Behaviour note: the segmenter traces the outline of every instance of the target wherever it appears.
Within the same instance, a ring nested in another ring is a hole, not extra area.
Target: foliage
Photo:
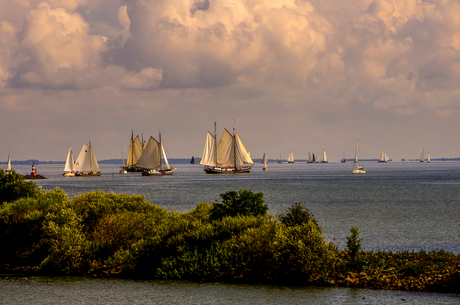
[[[301,225],[305,223],[311,222],[315,225],[317,230],[321,230],[320,226],[318,225],[317,221],[314,217],[314,215],[309,212],[309,210],[302,205],[298,203],[291,205],[286,214],[281,214],[279,217],[280,222],[288,226],[294,226]]]
[[[23,175],[17,174],[14,170],[10,173],[6,173],[3,169],[0,169],[0,205],[5,202],[11,202],[18,199],[23,198],[33,198],[38,195],[40,191],[37,188],[36,183],[32,181],[26,181]]]
[[[362,239],[359,238],[359,229],[356,227],[352,226],[351,230],[351,236],[347,237],[347,247],[349,255],[353,264],[355,261],[357,256],[361,250],[361,243]]]
[[[246,216],[256,216],[260,215],[265,216],[268,210],[268,206],[264,204],[263,193],[254,193],[250,190],[241,190],[237,192],[235,191],[229,191],[224,193],[220,195],[223,201],[221,202],[213,202],[213,204],[210,212],[210,216],[212,220],[217,220],[221,219],[226,216],[234,217],[239,215]]]

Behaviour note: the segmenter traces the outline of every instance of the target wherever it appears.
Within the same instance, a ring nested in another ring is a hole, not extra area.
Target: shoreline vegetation
[[[72,275],[106,277],[190,280],[195,281],[304,286],[308,285],[460,293],[460,255],[442,251],[398,252],[362,251],[358,228],[352,227],[344,250],[327,241],[320,226],[308,209],[299,204],[292,205],[283,215],[270,215],[262,193],[254,193],[250,190],[230,191],[221,194],[221,201],[199,202],[189,213],[177,213],[147,202],[144,196],[108,193],[99,191],[82,194],[70,199],[61,188],[45,191],[15,172],[8,174],[0,169],[0,272],[4,274],[31,275]]]

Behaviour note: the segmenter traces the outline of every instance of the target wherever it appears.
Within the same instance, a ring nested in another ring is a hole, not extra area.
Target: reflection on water
[[[196,283],[172,281],[149,281],[110,279],[97,279],[77,277],[33,277],[26,279],[11,277],[0,277],[0,304],[141,304],[284,304],[429,304],[457,304],[460,300],[457,295],[450,294],[422,293],[395,291],[357,289],[310,287],[285,287],[257,285],[233,285],[218,283]]]

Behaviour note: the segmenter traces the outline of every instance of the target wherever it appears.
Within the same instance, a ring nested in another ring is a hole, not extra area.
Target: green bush
[[[308,222],[312,222],[318,230],[322,230],[318,224],[317,221],[314,217],[314,215],[310,213],[308,209],[302,205],[297,203],[291,206],[286,214],[282,214],[279,216],[280,222],[288,226],[294,226],[301,225]]]
[[[2,169],[0,169],[0,205],[5,202],[11,202],[20,198],[33,198],[41,192],[37,188],[36,183],[32,181],[27,182],[23,176],[13,171],[11,173],[7,173]]]
[[[316,279],[325,274],[328,269],[333,263],[337,255],[336,247],[331,243],[326,242],[320,231],[313,222],[308,222],[298,226],[281,226],[277,231],[273,241],[274,255],[276,262],[279,279],[287,283],[305,283],[312,279]]]
[[[250,190],[241,190],[237,192],[235,191],[229,191],[224,193],[220,195],[223,201],[221,202],[213,202],[213,204],[210,212],[210,216],[212,220],[217,220],[221,219],[226,216],[234,217],[239,215],[246,216],[256,216],[260,215],[265,216],[268,210],[268,205],[264,204],[263,193],[254,193]]]
[[[349,256],[353,264],[355,262],[356,258],[361,250],[361,243],[362,239],[359,238],[359,229],[356,227],[352,226],[351,230],[349,231],[352,233],[351,236],[347,237],[347,247]]]

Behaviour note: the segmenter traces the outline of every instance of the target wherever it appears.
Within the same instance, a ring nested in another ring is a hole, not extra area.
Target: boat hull
[[[65,173],[61,176],[68,177],[74,177],[75,175],[76,174],[72,172],[69,172]]]
[[[102,174],[99,172],[77,172],[76,171],[75,176],[99,176]]]
[[[211,167],[207,166],[203,169],[206,173],[207,174],[239,174],[250,173],[252,166],[240,167]]]
[[[142,176],[159,176],[172,175],[176,168],[170,168],[172,169],[158,170],[155,169],[151,170],[146,170],[142,171]]]

